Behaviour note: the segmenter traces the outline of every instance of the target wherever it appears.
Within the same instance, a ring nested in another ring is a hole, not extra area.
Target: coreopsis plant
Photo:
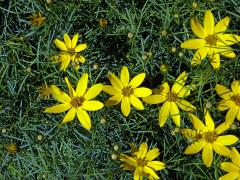
[[[78,34],[75,34],[71,40],[69,36],[66,32],[64,35],[64,42],[58,39],[56,39],[55,38],[54,43],[61,51],[61,53],[59,53],[59,62],[61,62],[61,70],[66,71],[66,69],[71,61],[75,66],[80,67],[79,65],[80,63],[84,63],[87,60],[79,53],[82,51],[86,49],[87,48],[87,44],[86,43],[77,45],[78,40],[79,36]]]
[[[221,20],[215,25],[213,13],[209,10],[208,9],[205,13],[204,19],[203,26],[196,20],[195,19],[191,19],[191,26],[193,33],[199,38],[197,39],[191,39],[182,43],[181,48],[193,49],[197,49],[197,51],[194,56],[191,62],[192,65],[196,65],[200,63],[207,56],[208,56],[212,66],[215,70],[220,68],[220,55],[221,55],[228,58],[233,58],[237,55],[233,52],[233,49],[229,46],[238,43],[240,40],[240,36],[233,34],[225,33],[228,27],[230,19],[229,17],[226,17]]]
[[[193,125],[194,129],[182,129],[181,131],[183,135],[191,141],[191,143],[186,149],[183,154],[195,154],[201,151],[202,149],[202,158],[203,162],[206,167],[210,167],[212,163],[213,159],[213,151],[220,155],[230,157],[231,155],[231,151],[230,149],[226,147],[235,143],[239,140],[238,139],[237,137],[233,135],[220,135],[223,133],[230,127],[228,124],[224,123],[215,128],[215,125],[213,120],[211,116],[208,111],[205,110],[205,124],[204,126],[203,122],[194,115],[191,113],[189,113],[189,117]]]
[[[186,72],[184,72],[178,76],[173,85],[171,89],[170,88],[168,83],[166,82],[161,85],[159,89],[154,90],[154,94],[150,96],[143,98],[143,101],[150,104],[156,104],[163,103],[162,107],[160,108],[159,115],[159,123],[160,127],[163,127],[167,120],[169,116],[172,118],[176,126],[180,127],[180,113],[179,108],[186,111],[193,111],[196,109],[192,104],[185,100],[183,99],[186,97],[190,95],[190,87],[185,85],[188,76]]]
[[[236,80],[232,82],[231,86],[231,90],[224,86],[219,84],[217,84],[215,88],[217,93],[223,100],[220,101],[218,105],[218,109],[221,111],[228,110],[227,114],[226,115],[226,122],[230,124],[232,124],[233,123],[235,118],[240,121],[240,81],[238,80]]]
[[[232,148],[231,161],[233,162],[223,162],[220,164],[220,168],[228,173],[221,177],[220,176],[219,180],[239,180],[240,178],[240,155],[238,151],[236,150],[238,149]]]
[[[42,25],[45,21],[46,19],[41,12],[37,12],[27,18],[31,19],[30,20],[32,24],[32,25],[37,26],[38,26]]]
[[[132,145],[131,152],[132,156],[129,156],[125,154],[120,154],[120,161],[122,161],[121,167],[125,170],[133,171],[134,173],[134,180],[141,180],[144,176],[147,177],[152,180],[156,179],[160,179],[158,175],[157,175],[155,171],[159,171],[165,168],[165,164],[162,162],[155,160],[160,154],[159,150],[158,148],[148,149],[148,147],[147,143],[141,143],[139,150],[136,146]]]
[[[126,117],[129,115],[131,107],[130,104],[134,107],[139,110],[143,110],[144,108],[143,104],[142,103],[139,99],[139,97],[146,97],[152,94],[152,92],[149,88],[143,87],[139,87],[142,83],[143,82],[146,75],[147,74],[143,73],[136,75],[130,82],[129,79],[130,77],[128,69],[126,66],[123,66],[120,75],[120,79],[110,72],[108,75],[111,85],[104,85],[103,87],[103,91],[111,95],[112,95],[105,103],[106,106],[111,106],[119,104],[121,101],[121,110],[124,116]]]
[[[88,80],[88,74],[86,73],[82,75],[82,76],[78,81],[76,90],[74,90],[72,86],[67,77],[65,79],[67,85],[69,90],[69,95],[59,89],[57,86],[53,85],[51,86],[52,92],[52,96],[61,103],[51,107],[47,107],[44,111],[44,112],[49,113],[61,113],[67,111],[68,111],[63,119],[61,123],[66,123],[72,121],[75,117],[77,114],[78,119],[82,125],[85,129],[90,130],[91,126],[91,121],[90,117],[86,111],[95,111],[101,109],[104,105],[100,101],[92,100],[94,98],[102,91],[102,87],[103,85],[99,83],[99,84],[94,85],[88,89],[87,90]]]
[[[46,83],[44,84],[38,88],[38,91],[41,98],[46,99],[50,99],[51,93],[51,87],[49,87]]]

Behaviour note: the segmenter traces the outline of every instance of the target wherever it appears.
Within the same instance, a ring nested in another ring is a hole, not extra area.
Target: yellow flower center
[[[138,166],[143,167],[147,165],[147,161],[146,163],[145,158],[143,159],[139,158],[141,159],[137,159],[137,162]]]
[[[211,143],[215,142],[218,136],[216,133],[217,132],[207,132],[203,134],[203,137],[206,142]]]
[[[178,99],[178,98],[177,94],[173,92],[169,92],[167,95],[167,100],[170,102],[172,102]]]
[[[214,34],[210,34],[212,35],[208,35],[205,39],[206,43],[211,46],[216,46],[217,40],[218,42],[218,37]]]
[[[72,49],[68,49],[68,52],[71,54],[69,55],[74,55],[75,53],[75,49],[71,48]]]
[[[83,102],[85,101],[84,97],[74,97],[71,101],[70,103],[72,107],[76,108],[82,106]]]
[[[203,137],[203,135],[201,134],[195,134],[197,135],[193,138],[197,141],[198,141],[202,139]]]
[[[235,95],[231,97],[231,100],[234,101],[237,106],[240,106],[240,96],[239,95]]]
[[[124,87],[122,90],[122,92],[123,96],[128,97],[130,97],[133,93],[133,88],[130,86],[126,86],[128,87]]]

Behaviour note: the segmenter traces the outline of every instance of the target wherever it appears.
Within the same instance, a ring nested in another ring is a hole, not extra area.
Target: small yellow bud
[[[7,132],[8,131],[4,128],[1,130],[3,134]]]
[[[237,129],[237,128],[236,124],[233,123],[230,128],[233,130]]]
[[[53,3],[54,0],[46,0],[47,4],[49,4],[49,5]]]
[[[165,64],[161,64],[160,67],[160,71],[163,73],[167,73],[168,71],[168,66]]]
[[[43,136],[42,135],[38,135],[37,138],[37,140],[42,141],[43,140]]]
[[[26,72],[31,73],[32,71],[31,67],[28,67],[26,70]]]
[[[171,53],[175,53],[177,51],[176,47],[172,47],[171,51],[173,52]]]
[[[105,118],[101,118],[100,123],[104,125],[105,123],[106,125],[107,121]]]
[[[179,18],[179,15],[178,14],[174,14],[174,18],[177,18],[175,19]]]
[[[192,3],[192,8],[195,9],[198,7],[198,4],[195,2]]]
[[[131,32],[128,33],[128,37],[129,39],[133,38],[133,33]]]
[[[93,69],[95,69],[95,70],[99,68],[99,65],[96,63],[93,64]]]
[[[108,24],[108,20],[106,19],[101,18],[99,21],[99,25],[102,27],[106,27]]]
[[[116,143],[116,145],[114,145],[113,149],[116,151],[120,150],[119,149],[119,147]]]
[[[142,60],[147,60],[148,57],[146,53],[145,52],[142,56]]]
[[[182,53],[184,52],[180,52],[178,53],[179,57],[183,57],[184,54]]]
[[[162,36],[166,36],[167,35],[167,31],[165,30],[164,29],[161,33]]]
[[[212,103],[211,102],[207,102],[206,105],[207,110],[208,109],[212,108]]]
[[[112,160],[117,160],[118,158],[117,154],[112,154],[111,156]]]

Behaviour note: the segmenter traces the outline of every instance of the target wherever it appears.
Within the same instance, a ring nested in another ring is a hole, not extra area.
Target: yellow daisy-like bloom
[[[38,90],[40,97],[44,98],[45,99],[50,99],[51,94],[52,92],[50,87],[45,83],[45,84],[39,87]]]
[[[96,97],[102,90],[102,84],[98,84],[94,85],[90,88],[87,91],[88,78],[88,74],[86,73],[82,75],[82,76],[79,80],[77,85],[76,92],[73,88],[67,77],[65,79],[66,83],[68,87],[70,96],[60,90],[57,86],[53,85],[51,86],[52,92],[52,96],[61,103],[51,107],[46,108],[44,112],[49,113],[61,113],[67,111],[68,111],[63,120],[61,123],[66,123],[72,121],[75,117],[76,114],[80,122],[85,129],[90,130],[91,126],[91,120],[87,112],[85,111],[95,111],[100,109],[103,108],[103,103],[100,102],[92,99]]]
[[[222,85],[218,84],[217,84],[215,88],[217,93],[223,100],[220,101],[218,107],[219,110],[222,111],[229,109],[226,116],[226,122],[230,124],[232,124],[233,123],[235,118],[240,121],[240,81],[238,80],[236,80],[232,82],[231,87],[232,91],[230,90],[226,87]]]
[[[87,60],[79,53],[87,48],[87,44],[81,44],[77,45],[78,40],[79,36],[78,34],[75,34],[71,41],[70,36],[66,33],[65,32],[64,36],[64,42],[58,39],[56,39],[55,38],[54,43],[61,51],[60,55],[59,53],[60,58],[59,60],[61,63],[61,70],[66,71],[66,69],[71,61],[75,63],[76,64],[83,63]]]
[[[218,154],[224,156],[231,156],[231,151],[230,149],[226,147],[235,143],[239,140],[238,139],[237,137],[233,135],[220,135],[230,127],[228,124],[224,123],[215,128],[215,125],[208,111],[205,110],[205,124],[194,115],[190,113],[189,112],[189,117],[193,125],[194,129],[195,130],[189,129],[182,129],[181,131],[184,136],[189,139],[191,139],[191,143],[186,149],[184,153],[185,154],[195,154],[201,151],[202,149],[202,159],[205,166],[210,167],[212,163],[213,159],[213,150]]]
[[[42,25],[45,21],[46,19],[43,15],[42,17],[42,13],[40,12],[36,13],[34,13],[34,14],[28,17],[31,21],[32,25],[38,26]]]
[[[139,110],[143,110],[144,108],[143,104],[142,103],[139,99],[139,97],[146,97],[152,94],[152,92],[149,88],[143,87],[138,87],[143,81],[146,75],[147,74],[143,73],[136,75],[129,83],[129,72],[127,67],[123,66],[121,71],[120,78],[120,79],[110,72],[108,75],[111,85],[104,85],[103,87],[103,91],[113,96],[108,99],[105,103],[106,106],[109,106],[116,105],[121,102],[121,109],[124,116],[127,117],[129,114],[131,109],[130,104],[132,104],[135,108]]]
[[[154,161],[154,159],[158,157],[160,153],[158,148],[154,148],[148,151],[148,147],[147,143],[141,143],[139,149],[132,145],[131,146],[132,152],[132,156],[129,156],[124,154],[120,154],[120,161],[122,161],[121,168],[122,166],[124,171],[125,170],[134,171],[134,180],[141,180],[145,176],[152,180],[156,179],[160,179],[158,175],[157,175],[155,171],[159,171],[165,168],[165,164],[162,162],[158,161]]]
[[[181,48],[194,49],[198,49],[193,58],[191,62],[192,66],[201,63],[202,60],[207,56],[209,57],[211,64],[214,69],[219,69],[220,67],[220,54],[228,58],[233,58],[236,56],[230,46],[231,45],[235,44],[240,41],[240,36],[232,34],[227,34],[223,33],[227,30],[229,23],[230,19],[229,17],[225,17],[225,18],[221,20],[215,25],[214,21],[214,17],[211,11],[208,9],[205,13],[204,19],[203,26],[196,20],[194,19],[191,20],[191,26],[193,33],[200,39],[193,39],[186,41],[181,44]]]
[[[19,148],[18,148],[17,144],[13,143],[9,144],[4,145],[4,147],[5,151],[12,154],[16,154],[17,153]]]
[[[186,72],[182,72],[179,76],[174,83],[171,90],[167,82],[161,85],[159,89],[154,89],[154,94],[148,97],[144,98],[143,99],[144,102],[151,104],[155,104],[164,103],[159,112],[159,123],[160,127],[163,127],[167,120],[169,115],[170,115],[174,122],[179,128],[180,124],[180,113],[179,108],[186,111],[193,111],[196,109],[192,104],[182,98],[189,96],[190,94],[190,88],[189,86],[185,86],[186,81],[188,76]]]
[[[231,158],[232,162],[223,162],[220,164],[220,168],[225,171],[228,172],[228,173],[218,179],[221,180],[239,180],[240,178],[240,155],[238,151],[234,148],[232,148],[232,153]]]

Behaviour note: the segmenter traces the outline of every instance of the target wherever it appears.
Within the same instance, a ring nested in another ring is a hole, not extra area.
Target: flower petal
[[[184,152],[184,154],[195,154],[201,151],[205,145],[207,143],[203,141],[196,141],[198,142],[194,142],[188,146]]]
[[[133,95],[135,95],[137,97],[146,97],[152,94],[152,90],[148,88],[142,87],[134,89]]]
[[[239,165],[240,163],[240,153],[234,148],[232,148],[232,157],[231,158],[233,163],[237,165]]]
[[[204,112],[205,110],[205,125],[208,131],[214,131],[215,127],[214,121],[213,120],[209,112],[205,109]]]
[[[77,84],[76,93],[77,96],[83,96],[85,93],[87,88],[88,82],[88,74],[86,73],[84,73],[79,80]]]
[[[194,34],[200,38],[204,39],[206,36],[206,34],[205,34],[203,26],[196,20],[195,19],[191,19],[191,28]]]
[[[202,153],[202,157],[203,163],[204,163],[206,167],[210,167],[212,163],[213,159],[213,155],[212,146],[210,143],[206,143],[203,149]]]
[[[230,90],[224,86],[220,84],[217,84],[215,87],[215,89],[218,95],[222,98],[226,100],[229,100],[233,95],[234,94],[230,91],[232,90]]]
[[[129,83],[129,72],[127,67],[125,66],[123,66],[120,74],[120,79],[124,87],[127,87]]]
[[[140,180],[142,177],[142,173],[139,166],[138,165],[134,172],[134,180]]]
[[[165,164],[163,162],[157,161],[149,161],[151,162],[147,162],[147,166],[151,168],[156,171],[157,171],[161,170],[165,168]]]
[[[91,128],[91,120],[87,112],[81,108],[77,108],[77,115],[78,119],[83,127],[88,130],[92,129]]]
[[[78,41],[79,36],[77,32],[77,35],[76,33],[72,39],[71,44],[71,48],[74,49],[75,49],[76,46]]]
[[[68,50],[64,42],[63,42],[58,39],[56,39],[53,41],[56,46],[62,51],[68,51]]]
[[[109,72],[108,77],[112,86],[115,88],[120,90],[123,89],[123,84],[122,83],[117,76],[116,77],[113,73]]]
[[[69,104],[59,104],[49,107],[45,108],[44,112],[47,113],[61,113],[66,111],[70,109],[71,107],[71,105]]]
[[[111,106],[116,105],[120,103],[123,97],[123,95],[121,94],[117,94],[119,95],[115,95],[111,97],[105,102],[105,106]]]
[[[129,86],[130,86],[134,89],[138,87],[140,85],[141,85],[145,78],[146,74],[144,73],[142,73],[137,75],[130,81]]]
[[[152,168],[145,166],[143,168],[144,173],[151,175],[154,179],[161,179],[159,177]]]
[[[190,95],[190,86],[189,85],[187,86],[183,86],[181,90],[180,88],[180,91],[177,93],[178,97],[184,98]]]
[[[61,66],[60,70],[65,71],[66,71],[67,68],[70,62],[71,56],[69,54],[65,53],[66,54],[61,54],[60,57],[61,65],[59,66]]]
[[[121,109],[124,116],[127,117],[129,115],[131,107],[130,108],[130,103],[129,98],[125,97],[123,97],[122,100],[121,105]]]
[[[220,42],[219,44],[218,42],[216,49],[218,53],[228,58],[235,58],[236,56],[236,54],[234,53],[232,48],[227,45],[227,46],[224,44]]]
[[[158,148],[154,148],[150,150],[149,150],[146,155],[146,157],[145,157],[147,161],[151,161],[158,157],[160,154],[159,149]]]
[[[188,115],[194,127],[194,130],[195,128],[198,132],[202,132],[202,133],[207,131],[207,129],[200,119],[199,119],[194,115],[192,113],[188,113]]]
[[[192,39],[187,41],[186,41],[182,43],[181,44],[181,48],[192,49],[197,49],[201,48],[205,46],[205,40],[201,39]]]
[[[216,153],[222,156],[226,156],[231,157],[231,150],[225,146],[219,144],[215,142],[212,144],[212,147]]]
[[[220,100],[218,104],[218,108],[220,111],[224,111],[232,107],[233,105],[234,107],[234,102],[231,100],[221,100],[221,102]]]
[[[232,45],[240,42],[240,36],[233,34],[221,34],[217,36],[219,37],[218,38],[223,44],[228,45]]]
[[[201,62],[207,55],[209,51],[209,48],[207,47],[203,47],[197,50],[197,51],[194,55],[193,59],[191,61],[191,65],[193,65],[193,66],[201,63]]]
[[[216,127],[214,131],[219,135],[220,134],[221,134],[230,128],[230,124],[226,123],[223,123],[221,124],[217,127]]]
[[[104,104],[99,101],[92,100],[90,101],[84,101],[82,105],[82,107],[84,110],[91,111],[96,111],[103,108]]]
[[[76,92],[75,94],[75,91],[72,86],[68,78],[66,77],[65,76],[65,81],[68,87],[70,96],[72,97],[75,96]]]
[[[228,27],[230,19],[228,16],[224,18],[217,23],[214,29],[214,33],[217,34],[218,33],[222,33],[226,31]]]
[[[160,127],[163,127],[167,120],[170,112],[170,102],[166,101],[160,109],[159,114],[159,123]]]
[[[72,45],[71,44],[71,40],[68,34],[66,32],[64,35],[64,41],[67,48],[67,49],[71,49]]]
[[[213,34],[214,30],[214,25],[215,27],[214,21],[214,17],[211,11],[209,10],[208,9],[205,13],[204,18],[204,31],[205,31],[207,35],[212,34]]]
[[[172,92],[178,93],[183,87],[185,85],[188,75],[186,72],[187,71],[185,71],[181,73],[177,78],[174,83],[172,87]]]
[[[53,85],[51,87],[52,96],[57,100],[60,102],[65,103],[69,103],[71,100],[71,98],[64,92],[60,90],[57,86]]]
[[[155,104],[164,103],[162,102],[166,101],[166,96],[160,95],[161,94],[157,95],[151,95],[147,97],[144,97],[142,98],[144,102],[148,103],[149,104]]]
[[[220,54],[216,51],[218,50],[211,50],[208,52],[208,56],[211,64],[214,69],[219,69],[220,67]]]
[[[121,91],[113,86],[108,85],[104,85],[103,87],[103,91],[108,94],[113,95],[120,94],[121,92]]]
[[[80,52],[86,49],[87,48],[87,44],[80,44],[75,47],[75,52]]]
[[[196,134],[196,130],[188,129],[181,129],[180,131],[182,135],[186,138],[191,142],[194,141]]]
[[[218,137],[216,141],[216,143],[226,146],[235,144],[238,140],[238,138],[236,136],[232,135],[224,135],[222,136],[218,136]]]
[[[67,113],[61,123],[62,124],[72,121],[75,117],[76,113],[76,109],[75,108],[71,108]]]
[[[171,118],[172,118],[174,122],[177,127],[180,127],[180,112],[178,107],[176,103],[174,102],[170,102],[170,112]]]
[[[231,85],[231,88],[234,95],[240,95],[240,80],[234,80]]]
[[[103,88],[103,86],[100,82],[99,84],[96,84],[89,88],[85,94],[84,95],[85,100],[89,100],[94,98],[98,95],[99,95]]]
[[[234,172],[236,171],[228,173],[223,176],[222,176],[217,180],[236,180],[234,179],[238,180],[239,179],[235,179],[239,177],[239,172]]]
[[[196,107],[195,107],[190,103],[187,101],[182,99],[178,99],[176,102],[180,109],[187,111],[195,111],[196,109]]]
[[[238,172],[240,168],[234,164],[230,162],[223,162],[220,164],[220,168],[225,171],[227,172],[231,172],[235,171]]]
[[[132,95],[131,95],[129,99],[131,104],[137,109],[139,110],[143,110],[144,108],[143,104],[142,103],[136,96]]]
[[[139,151],[136,152],[137,157],[142,159],[145,158],[146,155],[148,150],[148,146],[147,143],[144,142],[143,144],[142,142],[139,148]]]
[[[234,120],[237,116],[239,111],[239,107],[238,106],[234,106],[230,108],[226,115],[226,121],[225,119],[226,123],[231,124],[235,121]]]

